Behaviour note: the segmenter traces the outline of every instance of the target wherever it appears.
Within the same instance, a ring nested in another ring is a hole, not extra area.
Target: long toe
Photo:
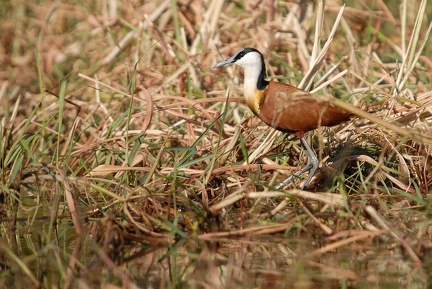
[[[319,165],[319,161],[317,157],[315,156],[309,156],[308,159],[308,165],[310,165],[311,169],[307,178],[303,185],[301,187],[302,190],[304,190],[308,187],[311,180],[315,174],[317,170]]]
[[[275,185],[275,189],[281,189],[298,178],[304,173],[310,169],[314,170],[313,169],[313,164],[314,166],[315,162],[310,162],[308,157],[308,161],[305,167],[304,167],[292,175],[276,186]],[[317,163],[316,161],[316,166],[318,166]],[[316,172],[316,169],[315,170]],[[302,188],[303,190],[303,187]]]

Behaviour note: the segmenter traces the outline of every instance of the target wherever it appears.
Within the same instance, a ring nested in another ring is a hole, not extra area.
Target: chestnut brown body
[[[306,132],[315,129],[321,126],[331,126],[339,124],[350,119],[350,113],[335,106],[332,102],[332,97],[314,94],[301,90],[293,86],[276,82],[270,82],[264,91],[258,93],[262,95],[258,111],[254,112],[258,117],[271,127],[284,132],[296,132],[300,138]]]

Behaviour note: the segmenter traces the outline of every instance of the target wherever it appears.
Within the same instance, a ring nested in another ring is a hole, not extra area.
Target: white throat
[[[257,89],[257,83],[259,75],[261,71],[261,67],[253,66],[246,66],[248,67],[244,67],[244,96],[247,102],[253,100]]]

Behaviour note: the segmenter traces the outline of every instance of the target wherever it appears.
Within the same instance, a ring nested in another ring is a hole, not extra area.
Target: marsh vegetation
[[[0,228],[0,282],[6,288],[428,288],[432,281],[431,133],[432,71],[430,36],[432,5],[426,1],[345,1],[289,1],[156,0],[152,1],[3,1],[0,5]],[[275,132],[253,116],[243,101],[240,69],[214,70],[214,64],[244,47],[255,47],[265,55],[269,78],[347,100],[356,100],[353,120],[335,127],[317,129],[306,136],[320,157],[320,168],[306,192],[299,189],[304,176],[281,191],[273,187],[304,165],[304,153],[296,136]]]

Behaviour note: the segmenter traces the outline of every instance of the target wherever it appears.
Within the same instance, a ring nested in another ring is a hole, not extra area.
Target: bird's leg
[[[305,166],[309,166],[312,168],[311,169],[308,176],[306,180],[301,188],[303,190],[307,188],[312,178],[315,174],[318,168],[319,162],[318,158],[316,154],[311,148],[307,142],[304,138],[301,138],[300,140],[303,146],[306,150],[308,156],[307,165]]]
[[[305,172],[310,169],[311,170],[306,180],[301,188],[303,190],[308,187],[309,183],[314,175],[318,168],[319,161],[317,156],[316,154],[311,148],[307,142],[302,136],[300,140],[302,144],[306,151],[307,157],[307,162],[306,166],[292,175],[276,186],[275,185],[275,189],[281,189],[291,182],[295,179],[299,177]]]

